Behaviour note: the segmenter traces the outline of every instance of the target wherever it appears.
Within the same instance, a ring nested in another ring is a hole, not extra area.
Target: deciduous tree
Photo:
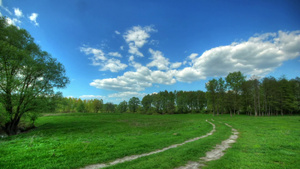
[[[128,103],[130,111],[134,113],[137,112],[138,108],[140,104],[140,102],[139,98],[135,97],[132,97],[129,101],[129,105]]]
[[[0,113],[7,115],[7,121],[1,125],[4,131],[9,135],[17,134],[18,130],[18,125],[22,116],[28,112],[37,110],[38,106],[38,97],[45,96],[49,96],[53,95],[53,88],[61,88],[65,87],[69,80],[66,76],[64,66],[55,59],[48,53],[46,51],[42,51],[31,36],[26,30],[17,28],[16,26],[8,25],[5,18],[1,17],[0,20],[0,101],[3,105],[6,111]]]
[[[242,85],[245,80],[245,76],[239,71],[237,72],[229,73],[226,78],[226,83],[227,83],[229,88],[233,91],[234,95],[234,115],[237,110],[238,114],[239,114],[239,97],[242,87]]]

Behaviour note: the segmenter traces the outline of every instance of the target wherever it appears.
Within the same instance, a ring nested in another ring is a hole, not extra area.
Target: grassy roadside
[[[214,117],[216,120],[226,122],[230,124],[240,132],[238,140],[231,148],[227,150],[225,155],[219,160],[209,162],[207,168],[246,168],[264,168],[264,169],[268,168],[272,169],[279,168],[299,168],[300,164],[300,116],[269,117],[260,117],[238,116],[233,117],[225,116]]]
[[[25,133],[0,140],[0,164],[1,168],[79,168],[90,164],[106,162],[129,155],[145,153],[187,140],[205,134],[213,128],[205,120],[209,115],[180,115],[152,116],[132,114],[65,114],[58,116],[45,116],[38,119],[37,124],[37,128],[29,133]]]

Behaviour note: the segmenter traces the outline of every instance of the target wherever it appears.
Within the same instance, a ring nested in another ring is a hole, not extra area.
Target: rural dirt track
[[[235,143],[238,136],[239,132],[231,126],[226,123],[224,124],[231,128],[232,128],[232,132],[233,134],[226,140],[222,141],[222,143],[217,145],[216,145],[214,149],[208,152],[207,152],[205,157],[201,157],[199,161],[197,162],[188,162],[188,164],[184,166],[175,169],[197,169],[204,165],[205,161],[206,162],[220,159],[224,154],[224,151],[229,148],[230,148],[230,144]]]
[[[213,127],[213,128],[210,132],[205,135],[191,139],[179,144],[175,144],[159,150],[153,151],[151,152],[138,155],[127,156],[116,160],[106,164],[105,163],[99,164],[90,165],[83,168],[81,169],[95,169],[107,167],[121,163],[134,160],[142,157],[147,156],[158,153],[163,152],[170,149],[175,148],[179,146],[181,146],[187,143],[195,141],[206,137],[211,135],[216,131],[216,127],[213,123],[206,120],[206,122],[210,123]]]

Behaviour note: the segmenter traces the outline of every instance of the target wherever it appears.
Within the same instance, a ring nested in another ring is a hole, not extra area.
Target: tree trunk
[[[255,95],[254,93],[253,98],[254,112],[255,116],[257,116],[257,107]]]
[[[5,126],[2,127],[2,128],[5,132],[7,135],[16,135],[18,133],[18,129],[19,119],[15,119],[11,121],[6,123]]]
[[[260,101],[260,93],[258,93],[258,110],[259,116],[263,116],[261,114]]]

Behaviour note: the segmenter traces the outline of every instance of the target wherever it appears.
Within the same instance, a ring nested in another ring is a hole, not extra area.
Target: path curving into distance
[[[239,132],[231,126],[226,123],[224,124],[226,125],[232,129],[232,135],[226,140],[222,141],[222,143],[221,144],[217,144],[214,149],[208,152],[206,152],[206,156],[205,157],[201,157],[199,161],[197,162],[188,162],[188,164],[184,166],[177,168],[175,169],[198,169],[203,166],[205,166],[204,163],[206,162],[220,159],[225,153],[223,152],[227,149],[231,147],[230,145],[233,143],[235,143],[238,136]]]
[[[207,137],[211,135],[216,131],[216,127],[213,123],[206,120],[206,122],[210,123],[213,127],[213,128],[210,132],[205,135],[191,139],[179,144],[176,144],[166,147],[165,148],[154,151],[151,152],[138,155],[134,155],[128,156],[121,158],[117,159],[114,161],[107,163],[96,164],[87,166],[80,169],[97,169],[107,167],[121,163],[134,160],[139,158],[162,152],[163,152],[170,149],[175,148],[179,146],[181,146],[187,143],[191,142]]]

